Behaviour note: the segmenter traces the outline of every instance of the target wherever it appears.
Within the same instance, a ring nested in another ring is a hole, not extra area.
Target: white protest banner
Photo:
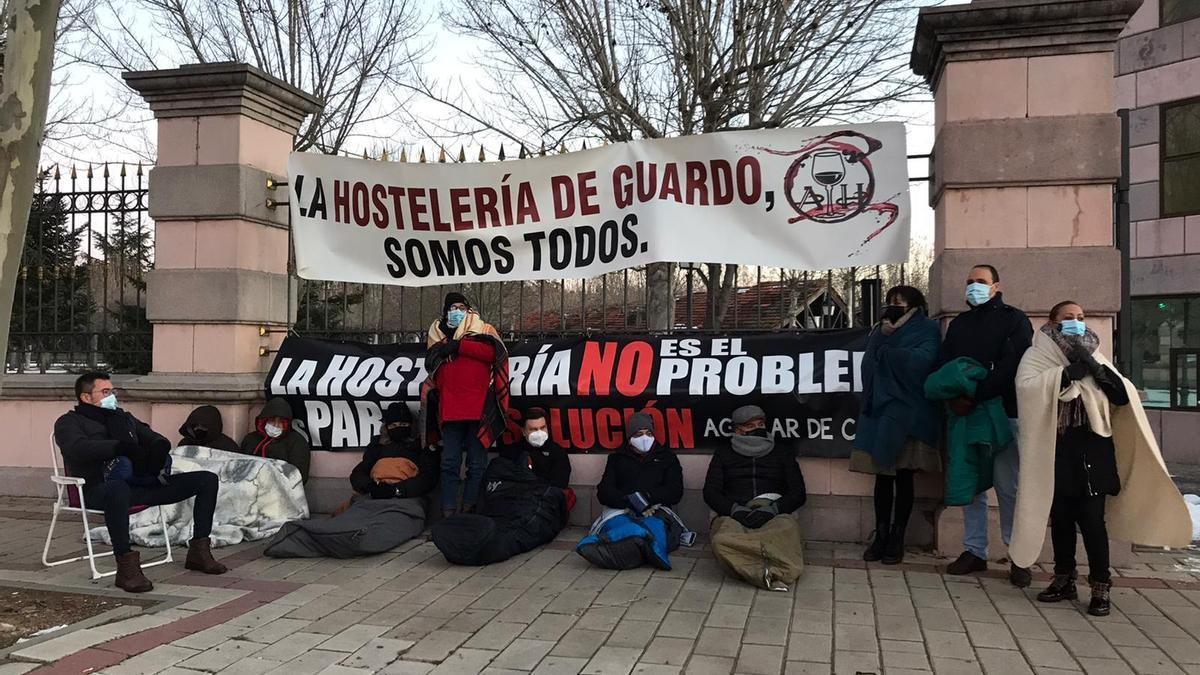
[[[910,217],[904,126],[898,122],[848,126],[732,132],[624,143],[583,151],[514,161],[474,163],[396,163],[293,152],[289,159],[291,225],[294,231],[298,275],[307,279],[421,286],[460,282],[580,278],[659,261],[749,264],[812,270],[903,262],[908,256]]]

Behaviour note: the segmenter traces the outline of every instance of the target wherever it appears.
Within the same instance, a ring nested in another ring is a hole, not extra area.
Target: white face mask
[[[529,444],[537,449],[541,447],[548,441],[548,433],[544,430],[537,430],[529,433],[527,437]]]
[[[277,438],[282,435],[284,430],[282,428],[272,424],[264,424],[264,430],[266,435],[272,438]]]
[[[631,438],[629,442],[630,446],[636,451],[643,454],[649,452],[655,443],[653,436],[636,436],[638,437]]]

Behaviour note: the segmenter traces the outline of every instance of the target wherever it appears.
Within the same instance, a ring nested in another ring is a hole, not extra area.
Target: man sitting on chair
[[[103,510],[105,523],[111,537],[117,566],[115,585],[129,592],[138,593],[153,590],[153,585],[142,572],[139,554],[131,549],[129,530],[130,507],[172,504],[194,497],[193,533],[185,563],[185,568],[211,574],[223,574],[228,568],[212,557],[209,538],[216,504],[219,477],[208,470],[169,475],[169,441],[117,405],[117,398],[109,374],[89,371],[75,381],[76,407],[55,421],[54,439],[61,451],[68,475],[85,479],[83,494],[87,508]]]

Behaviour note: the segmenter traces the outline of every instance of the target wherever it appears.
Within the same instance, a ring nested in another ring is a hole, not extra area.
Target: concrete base
[[[938,555],[952,559],[957,557],[964,549],[962,543],[964,532],[963,511],[961,507],[939,507],[936,519],[936,539],[934,550]],[[988,554],[991,561],[1007,561],[1007,548],[1000,536],[999,509],[992,505],[989,509],[989,535]],[[1110,561],[1112,567],[1127,567],[1134,564],[1132,545],[1128,542],[1110,540]],[[1048,526],[1043,547],[1038,562],[1053,563],[1053,553]],[[1076,561],[1081,566],[1086,565],[1087,557],[1080,538],[1077,544]]]

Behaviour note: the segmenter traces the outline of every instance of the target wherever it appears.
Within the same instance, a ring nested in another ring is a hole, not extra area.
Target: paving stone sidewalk
[[[1033,598],[1048,575],[1040,569],[1033,589],[1011,588],[999,567],[983,577],[949,577],[940,573],[945,560],[912,552],[902,567],[864,565],[857,546],[812,543],[807,546],[808,567],[798,586],[787,593],[762,592],[723,575],[703,546],[673,556],[673,569],[612,572],[592,568],[571,549],[582,532],[569,530],[550,546],[499,565],[480,568],[451,566],[422,538],[387,554],[359,560],[277,560],[260,557],[261,542],[218,551],[235,569],[216,578],[184,572],[180,563],[149,570],[164,608],[17,649],[0,662],[0,673],[107,673],[113,675],[223,673],[339,674],[370,673],[705,674],[906,673],[1200,673],[1200,557],[1193,551],[1137,553],[1134,567],[1119,569],[1112,616],[1101,620],[1086,616],[1080,603],[1044,605]],[[105,589],[112,581],[89,582],[82,563],[45,571],[38,562],[49,508],[41,500],[0,500],[0,535],[7,544],[0,558],[0,583],[39,583],[62,589]],[[64,551],[74,546],[71,531],[54,544]]]

